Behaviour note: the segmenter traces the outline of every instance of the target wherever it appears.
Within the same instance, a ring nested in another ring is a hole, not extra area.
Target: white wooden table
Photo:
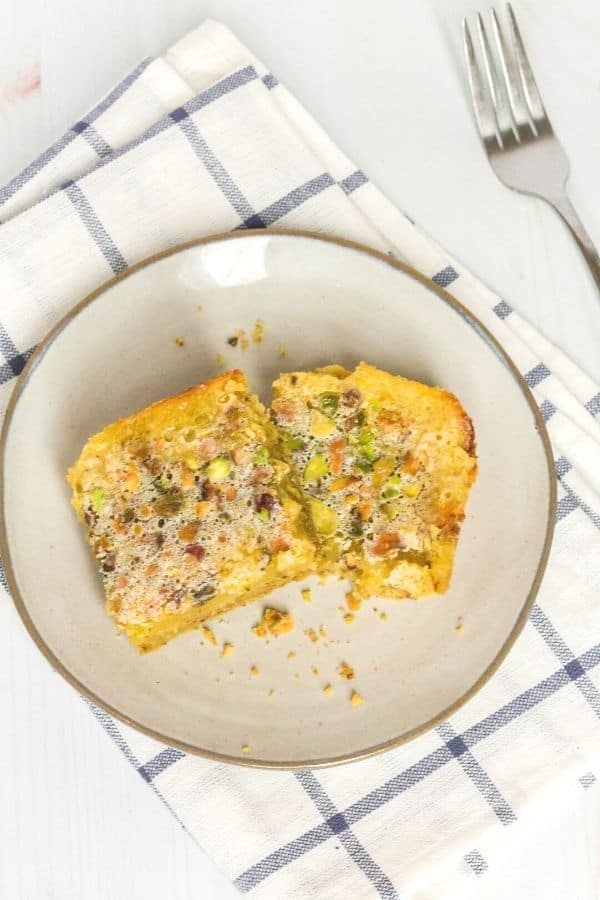
[[[287,0],[220,0],[121,0],[117,3],[82,3],[77,0],[4,0],[0,13],[0,183],[5,181],[69,126],[144,55],[159,53],[207,15],[224,20],[283,79],[353,158],[397,204],[600,381],[600,302],[577,252],[557,218],[542,203],[512,194],[496,181],[477,142],[468,106],[459,40],[459,17],[476,9],[476,0],[377,0],[367,5],[357,0]],[[70,688],[51,671],[27,637],[12,609],[3,604],[0,610],[0,798],[0,897],[4,900],[156,900],[213,900],[237,896],[221,875],[140,780]],[[572,197],[600,246],[600,55],[600,11],[596,0],[514,0],[546,105],[572,162]],[[468,895],[486,900],[499,897],[589,900],[600,896],[600,789],[591,788],[540,828],[501,871],[490,872]],[[37,65],[42,89],[20,97]]]

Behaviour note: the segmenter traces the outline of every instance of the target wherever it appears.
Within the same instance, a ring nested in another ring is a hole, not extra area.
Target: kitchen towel
[[[481,876],[526,835],[529,824],[554,809],[574,791],[592,787],[600,767],[600,390],[586,375],[401,214],[349,160],[287,90],[223,25],[208,20],[159,58],[145,60],[59,140],[0,191],[0,409],[4,412],[16,379],[37,342],[75,302],[110,277],[151,254],[200,235],[248,227],[298,228],[352,239],[402,258],[448,289],[487,325],[519,366],[540,407],[552,440],[558,489],[557,527],[546,576],[524,633],[493,679],[448,722],[401,748],[367,760],[316,772],[255,771],[211,762],[163,746],[117,722],[96,707],[91,709],[136,769],[240,890],[257,898],[438,898]]]

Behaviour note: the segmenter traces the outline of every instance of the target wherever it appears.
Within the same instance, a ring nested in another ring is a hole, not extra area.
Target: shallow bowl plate
[[[256,765],[304,767],[358,758],[405,741],[436,723],[471,696],[497,667],[521,630],[539,583],[550,545],[555,497],[548,439],[535,403],[517,371],[483,326],[435,284],[401,265],[356,245],[299,234],[254,232],[202,240],[149,260],[85,299],[45,340],[22,375],[7,415],[3,439],[2,549],[13,597],[28,630],[50,661],[77,689],[116,716],[170,744],[213,757]],[[250,632],[260,615],[261,603],[238,609],[213,626],[219,642],[231,641],[236,653],[225,659],[195,631],[178,638],[157,652],[140,657],[104,613],[102,592],[81,527],[70,507],[65,473],[90,435],[118,418],[215,375],[221,366],[244,368],[253,387],[268,404],[271,381],[283,370],[307,369],[337,361],[351,370],[359,360],[455,392],[474,421],[481,470],[468,504],[451,588],[446,595],[418,602],[368,601],[351,625],[342,620],[345,586],[333,580],[312,586],[312,603],[303,602],[298,583],[274,593],[268,603],[292,610],[296,630],[266,644]],[[263,342],[231,348],[226,341],[239,328],[251,333],[257,318],[265,322]],[[355,681],[342,681],[335,670],[343,659],[355,669]],[[353,688],[365,699],[359,707],[348,702]],[[322,635],[315,644],[303,632],[322,628]],[[328,682],[335,688],[332,697],[322,691]]]

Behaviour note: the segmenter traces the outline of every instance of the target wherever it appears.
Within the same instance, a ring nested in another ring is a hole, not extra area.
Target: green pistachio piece
[[[229,474],[231,472],[232,466],[231,462],[225,457],[217,457],[210,462],[207,468],[206,473],[209,480],[213,482],[219,482],[224,480]]]

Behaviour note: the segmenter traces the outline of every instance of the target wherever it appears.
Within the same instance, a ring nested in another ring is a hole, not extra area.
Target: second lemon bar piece
[[[321,570],[351,578],[358,594],[393,598],[418,597],[444,592],[449,585],[458,535],[469,490],[477,471],[473,425],[455,396],[447,392],[361,364],[351,373],[339,366],[282,375],[274,384],[273,415],[283,435],[283,445],[305,495],[319,547]]]

